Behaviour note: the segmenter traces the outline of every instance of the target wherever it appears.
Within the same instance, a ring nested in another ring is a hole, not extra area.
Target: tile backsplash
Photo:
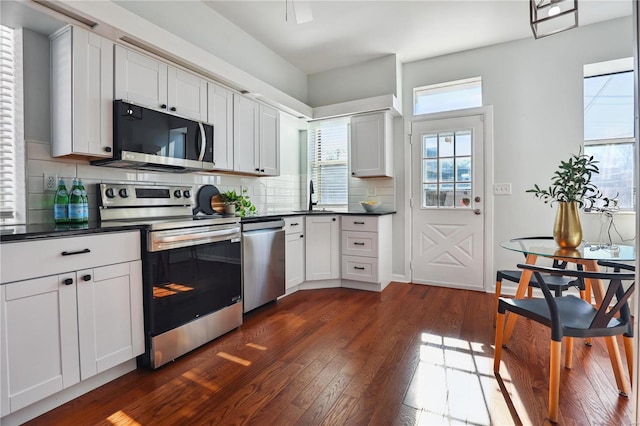
[[[69,188],[75,176],[82,178],[89,200],[89,217],[91,222],[99,219],[97,197],[97,183],[116,183],[162,185],[170,184],[192,186],[195,202],[198,189],[204,184],[213,184],[221,191],[247,189],[247,194],[260,213],[267,213],[302,208],[306,195],[304,176],[289,174],[282,174],[276,177],[255,177],[228,175],[212,173],[193,173],[181,174],[124,170],[116,168],[93,166],[86,160],[55,158],[50,157],[50,144],[36,141],[27,141],[27,220],[29,224],[53,223],[53,207],[54,191],[44,191],[44,173],[54,174],[64,179]]]

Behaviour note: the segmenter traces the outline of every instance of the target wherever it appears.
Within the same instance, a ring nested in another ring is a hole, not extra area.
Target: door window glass
[[[471,155],[472,141],[472,131],[467,129],[437,133],[426,134],[422,135],[422,164],[423,208],[437,208],[441,207],[471,209],[472,173],[472,159]]]

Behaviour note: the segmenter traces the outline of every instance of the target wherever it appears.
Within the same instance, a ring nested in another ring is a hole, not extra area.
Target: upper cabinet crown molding
[[[394,117],[398,117],[402,116],[402,108],[396,96],[391,94],[350,101],[313,108],[313,120],[325,119],[343,116],[347,116],[378,111],[388,111]]]

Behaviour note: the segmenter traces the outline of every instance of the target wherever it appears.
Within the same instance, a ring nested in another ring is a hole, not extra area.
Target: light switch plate
[[[57,175],[48,173],[44,173],[44,188],[42,188],[46,191],[55,191],[57,187]]]
[[[495,185],[494,183],[493,191],[494,195],[511,195],[512,193],[512,188],[511,183],[496,183]]]

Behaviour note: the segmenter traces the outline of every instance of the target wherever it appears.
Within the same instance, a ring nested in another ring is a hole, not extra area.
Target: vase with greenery
[[[256,213],[256,208],[250,200],[248,195],[246,195],[247,190],[245,188],[242,192],[238,193],[235,190],[227,191],[221,194],[224,200],[225,204],[235,207],[233,209],[236,216],[240,216],[242,217]],[[227,211],[229,214],[230,212],[228,209]]]
[[[599,173],[598,162],[591,156],[580,153],[571,155],[568,161],[562,161],[552,177],[551,185],[546,189],[540,188],[537,184],[526,192],[532,193],[538,198],[551,205],[558,202],[558,208],[554,225],[553,237],[561,248],[576,248],[582,241],[582,230],[579,217],[579,208],[591,208],[597,200],[602,198],[603,194],[591,181],[593,175]]]

